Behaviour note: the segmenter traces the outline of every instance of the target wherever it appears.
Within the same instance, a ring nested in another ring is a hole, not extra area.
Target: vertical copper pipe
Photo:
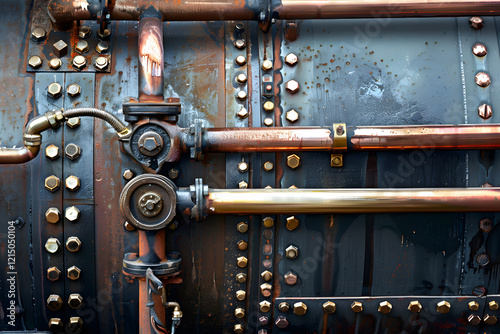
[[[159,17],[152,16],[142,17],[139,23],[138,43],[139,57],[139,102],[163,102],[164,66],[163,31],[163,24]]]

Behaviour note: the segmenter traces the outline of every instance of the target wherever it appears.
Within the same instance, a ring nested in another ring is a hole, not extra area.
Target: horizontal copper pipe
[[[477,212],[500,211],[500,188],[455,188],[433,189],[229,189],[211,189],[206,199],[207,214],[214,215],[239,214],[243,215],[262,214],[298,214],[373,213],[422,212]]]
[[[39,151],[40,146],[31,146],[29,147],[25,146],[20,148],[0,148],[0,164],[16,164],[28,162],[36,157]]]

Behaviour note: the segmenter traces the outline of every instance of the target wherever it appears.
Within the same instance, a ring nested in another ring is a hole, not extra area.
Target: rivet
[[[293,216],[289,216],[291,217],[287,217],[286,222],[286,228],[290,231],[292,231],[296,229],[299,225],[299,220]]]
[[[242,101],[247,99],[247,93],[244,91],[242,90],[237,93],[237,97],[239,100],[243,100]]]
[[[248,163],[241,161],[238,165],[238,171],[242,173],[248,171],[249,166]]]
[[[334,167],[342,167],[343,165],[343,155],[341,154],[332,154],[331,157],[331,166]]]
[[[270,101],[266,101],[263,106],[264,110],[268,112],[270,112],[274,110],[274,103]]]
[[[479,117],[486,120],[492,117],[492,107],[486,104],[482,104],[478,109],[478,113]]]
[[[247,76],[245,74],[241,73],[242,74],[237,75],[236,80],[238,83],[243,84],[247,82]]]
[[[287,285],[295,285],[297,283],[297,279],[298,279],[297,275],[290,271],[284,274],[284,280]]]
[[[478,72],[475,77],[475,81],[477,85],[484,88],[489,86],[491,84],[491,80],[489,75],[487,73],[483,72]]]
[[[242,308],[236,308],[234,314],[236,318],[243,318],[245,315],[245,310]]]
[[[264,60],[262,64],[262,68],[264,71],[268,71],[272,69],[273,67],[273,62],[270,60]]]
[[[269,127],[273,125],[273,119],[271,118],[265,118],[264,120],[264,124]]]
[[[240,55],[241,56],[237,56],[235,60],[236,64],[242,66],[246,64],[246,58],[244,56]]]
[[[263,283],[265,284],[261,284],[260,287],[261,294],[265,297],[270,297],[272,292],[272,286],[268,283]]]
[[[237,39],[236,41],[235,39],[234,46],[238,49],[244,49],[246,47],[246,43],[244,39]]]
[[[239,222],[237,226],[237,230],[241,233],[246,233],[248,230],[248,224],[244,222]]]
[[[477,43],[473,45],[472,50],[474,55],[478,57],[484,57],[487,53],[487,49],[485,45],[480,43]]]
[[[35,55],[36,56],[32,56],[28,59],[28,63],[33,69],[37,69],[41,67],[42,63],[42,59],[40,57]]]
[[[236,298],[241,301],[245,299],[246,295],[246,292],[243,290],[240,290],[236,291]]]
[[[263,224],[265,228],[271,228],[274,224],[274,219],[271,217],[267,217],[263,218]]]
[[[249,244],[245,241],[243,240],[239,240],[241,241],[238,241],[237,245],[239,250],[243,251],[247,249],[248,245]]]
[[[266,162],[265,162],[263,167],[265,171],[269,171],[273,170],[274,165],[273,164],[272,162],[268,161]]]
[[[485,253],[482,253],[478,255],[477,254],[476,261],[480,266],[485,266],[489,264],[490,260],[489,255]]]
[[[246,257],[242,256],[237,258],[237,265],[241,268],[243,268],[247,266],[248,261]]]
[[[248,112],[246,108],[242,107],[238,113],[237,114],[238,117],[242,119],[246,119],[244,118],[248,117]]]
[[[52,58],[49,62],[49,66],[50,68],[55,70],[59,69],[62,65],[62,63],[61,59],[57,58]]]
[[[473,311],[477,311],[479,309],[479,305],[476,301],[472,301],[468,303],[469,310]]]

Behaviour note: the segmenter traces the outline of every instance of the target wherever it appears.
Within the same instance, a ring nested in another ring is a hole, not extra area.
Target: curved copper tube
[[[38,146],[31,146],[29,147],[25,146],[20,148],[0,148],[0,164],[16,164],[28,162],[36,157],[39,151],[40,147]]]
[[[444,189],[228,189],[210,189],[206,200],[207,214],[212,215],[234,214],[241,215],[264,214],[303,214],[368,213],[423,212],[481,212],[500,211],[500,188],[446,188]]]

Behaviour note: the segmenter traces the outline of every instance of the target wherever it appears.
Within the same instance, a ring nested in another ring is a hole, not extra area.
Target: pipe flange
[[[120,196],[120,208],[127,221],[136,228],[142,230],[158,230],[167,227],[172,221],[176,214],[177,196],[176,192],[177,188],[174,183],[164,176],[151,174],[142,174],[129,181],[124,187]]]

